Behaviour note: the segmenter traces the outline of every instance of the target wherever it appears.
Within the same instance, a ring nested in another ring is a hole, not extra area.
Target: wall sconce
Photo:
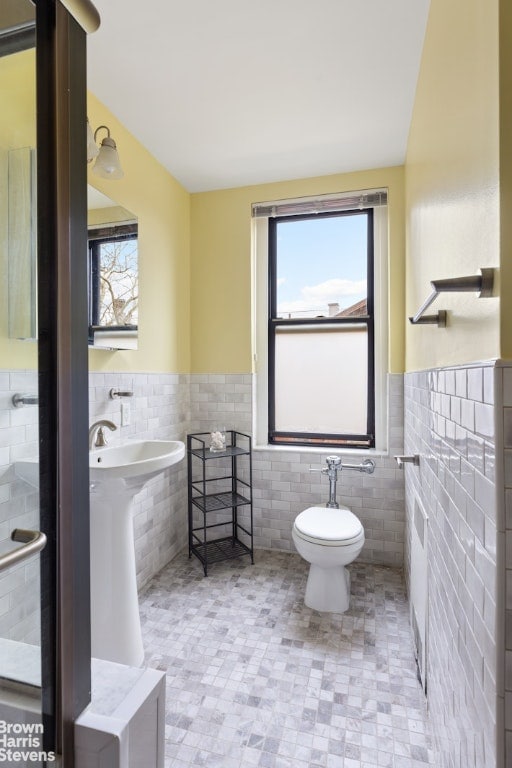
[[[110,137],[110,129],[104,125],[99,126],[93,134],[90,124],[87,118],[87,163],[92,162],[95,158],[95,162],[92,168],[93,173],[103,178],[112,179],[119,179],[123,177],[124,173],[121,167],[115,141]],[[98,132],[103,129],[107,131],[107,136],[101,141],[101,145],[98,148],[97,139]]]

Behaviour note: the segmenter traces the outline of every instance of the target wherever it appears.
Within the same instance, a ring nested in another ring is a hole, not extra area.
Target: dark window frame
[[[312,447],[366,449],[375,447],[375,327],[374,304],[374,226],[373,207],[360,210],[355,210],[282,216],[269,218],[268,235],[268,423],[268,444],[286,446],[307,446]],[[287,326],[298,327],[359,325],[366,328],[368,344],[367,367],[367,430],[365,434],[284,432],[275,430],[276,416],[275,391],[275,359],[276,349],[275,340],[278,329]],[[277,315],[277,234],[278,224],[282,222],[324,218],[338,218],[356,215],[367,216],[367,315],[352,317],[280,318]]]
[[[114,225],[110,227],[104,227],[88,230],[88,276],[89,288],[88,292],[89,300],[89,343],[94,343],[94,332],[104,330],[112,333],[138,330],[138,324],[114,325],[103,325],[99,324],[100,286],[101,279],[100,274],[101,269],[100,262],[101,246],[106,243],[118,242],[130,240],[138,240],[138,223]]]

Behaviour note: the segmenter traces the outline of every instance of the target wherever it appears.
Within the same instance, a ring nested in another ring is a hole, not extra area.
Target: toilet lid
[[[310,507],[299,514],[294,523],[296,531],[300,536],[307,540],[333,546],[341,546],[350,544],[364,535],[363,526],[357,517],[345,506],[338,509],[322,507]]]

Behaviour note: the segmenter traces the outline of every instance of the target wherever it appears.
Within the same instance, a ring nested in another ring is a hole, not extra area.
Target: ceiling
[[[100,29],[88,38],[88,87],[189,192],[196,192],[403,164],[430,0],[227,0],[129,0],[93,0],[102,18]]]

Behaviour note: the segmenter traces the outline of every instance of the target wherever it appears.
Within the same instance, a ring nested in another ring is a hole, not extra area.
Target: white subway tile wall
[[[479,768],[512,764],[512,366],[486,364],[388,376],[388,456],[376,456],[376,472],[369,476],[345,470],[338,486],[338,500],[353,509],[365,527],[366,541],[361,561],[405,567],[406,580],[410,572],[410,515],[417,494],[429,517],[429,572],[428,697],[440,768]],[[162,438],[186,440],[187,433],[231,428],[250,434],[252,429],[252,375],[190,375],[119,373],[90,373],[89,422],[108,417],[120,427],[107,437],[112,444],[128,438]],[[253,458],[255,548],[294,551],[291,532],[294,517],[306,507],[327,500],[328,484],[324,476],[309,469],[324,466],[325,452],[256,449]],[[18,458],[38,455],[37,408],[12,408],[13,393],[37,391],[36,373],[29,371],[0,371],[0,547],[6,549],[11,530],[17,526],[30,527],[38,524],[38,494],[15,476],[13,464]],[[138,585],[140,589],[187,545],[187,482],[185,461],[151,481],[135,499],[134,522]],[[12,569],[0,579],[0,635],[11,639],[38,642],[38,563],[36,558],[25,566]],[[398,470],[393,454],[421,454],[421,466]],[[133,397],[123,400],[109,398],[111,387],[133,391]],[[130,403],[130,424],[121,425],[121,403]],[[359,462],[364,453],[351,452],[346,461]]]
[[[38,410],[36,406],[13,407],[12,396],[17,393],[37,394],[37,376],[35,371],[0,371],[0,552],[14,549],[10,536],[14,528],[39,529],[39,493],[15,475],[14,464],[16,460],[38,455]],[[0,636],[12,640],[37,644],[39,640],[39,558],[35,556],[23,563],[12,567],[0,575]]]
[[[129,439],[173,439],[185,441],[190,417],[189,404],[189,376],[174,374],[102,373],[91,372],[89,378],[89,424],[104,417],[111,420],[119,427],[115,432],[105,431],[110,445]],[[137,582],[140,589],[187,545],[187,494],[186,461],[182,461],[150,481],[134,499],[133,511]],[[113,399],[109,395],[111,388],[133,392],[133,397]],[[130,424],[123,426],[121,416],[121,404],[128,404],[130,411]]]
[[[427,662],[428,703],[440,768],[489,768],[502,765],[500,751],[501,706],[497,693],[500,677],[498,626],[497,555],[503,530],[496,488],[501,487],[496,455],[500,455],[500,428],[495,427],[495,378],[495,365],[481,365],[405,374],[405,453],[420,455],[420,466],[406,468],[406,541],[405,568],[406,580],[410,580],[412,520],[415,498],[419,499],[428,516],[428,617]]]
[[[512,765],[512,364],[502,364],[498,370],[496,392],[496,407],[500,406],[502,410],[502,444],[496,452],[497,456],[503,454],[503,467],[500,468],[503,473],[503,495],[500,499],[503,515],[497,526],[500,536],[504,536],[504,545],[497,551],[503,553],[504,567],[498,574],[498,595],[504,595],[505,613],[504,628],[498,623],[498,633],[504,633],[505,641],[503,664],[498,680],[504,680],[504,690],[498,690],[499,695],[504,697],[503,717],[505,730],[505,766]],[[504,582],[504,589],[500,588]]]
[[[352,509],[364,526],[366,539],[361,559],[366,562],[402,566],[404,533],[404,485],[403,476],[392,456],[403,452],[403,376],[398,373],[388,376],[388,431],[389,457],[375,456],[376,470],[372,476],[345,470],[338,485],[338,500]],[[295,551],[291,535],[294,518],[304,509],[312,505],[325,503],[328,498],[328,479],[323,475],[309,470],[325,467],[325,456],[330,452],[314,453],[303,450],[258,450],[253,452],[253,487],[254,543],[256,548]],[[252,377],[248,375],[191,375],[190,383],[191,432],[207,432],[217,428],[233,428],[250,434],[252,429]],[[367,456],[364,451],[343,455],[348,463],[358,463]]]
[[[92,372],[89,379],[89,423],[107,417],[119,426],[115,432],[105,432],[110,445],[131,438],[161,438],[186,440],[186,433],[225,429],[235,429],[250,434],[252,429],[252,375],[189,375]],[[388,419],[389,457],[376,456],[377,471],[371,476],[345,470],[338,485],[338,500],[352,508],[365,526],[366,541],[361,559],[368,562],[398,566],[403,565],[404,519],[404,477],[391,456],[403,451],[403,376],[391,375],[388,379]],[[254,516],[255,548],[295,551],[290,533],[295,516],[308,506],[325,502],[328,497],[327,477],[309,469],[325,466],[325,452],[258,450],[253,455]],[[187,491],[186,464],[184,460],[149,483],[134,500],[134,527],[138,585],[141,589],[168,562],[187,545]],[[14,391],[36,391],[36,374],[28,372],[0,372],[0,515],[0,531],[5,539],[14,525],[14,498],[16,510],[37,510],[37,494],[29,493],[25,484],[15,479],[12,463],[19,456],[37,456],[37,408],[14,409],[10,400]],[[16,617],[20,604],[14,583],[16,571],[11,571],[0,595],[0,611],[11,616],[3,622],[20,624],[23,617]],[[133,391],[133,398],[110,399],[110,388]],[[131,424],[121,425],[121,403],[129,404]],[[356,463],[366,454],[354,452],[346,455],[346,461]],[[3,636],[24,639],[28,637],[7,632]],[[33,524],[33,516],[23,518],[24,524]]]
[[[118,431],[106,433],[111,445],[128,438],[160,438],[185,440],[189,421],[189,382],[187,376],[160,374],[114,374],[90,373],[89,423],[105,416],[118,424]],[[15,476],[14,462],[18,459],[38,456],[38,408],[33,406],[14,408],[11,397],[17,392],[37,393],[37,373],[33,371],[0,371],[0,551],[13,548],[9,533],[15,528],[37,528],[39,524],[39,493]],[[134,527],[138,586],[142,587],[187,544],[186,483],[186,462],[181,462],[153,480],[134,499]],[[39,643],[39,564],[37,555],[25,564],[11,568],[0,577],[0,637],[31,643]],[[133,398],[111,400],[108,393],[113,388],[133,391]],[[130,425],[121,426],[121,402],[130,404]]]

